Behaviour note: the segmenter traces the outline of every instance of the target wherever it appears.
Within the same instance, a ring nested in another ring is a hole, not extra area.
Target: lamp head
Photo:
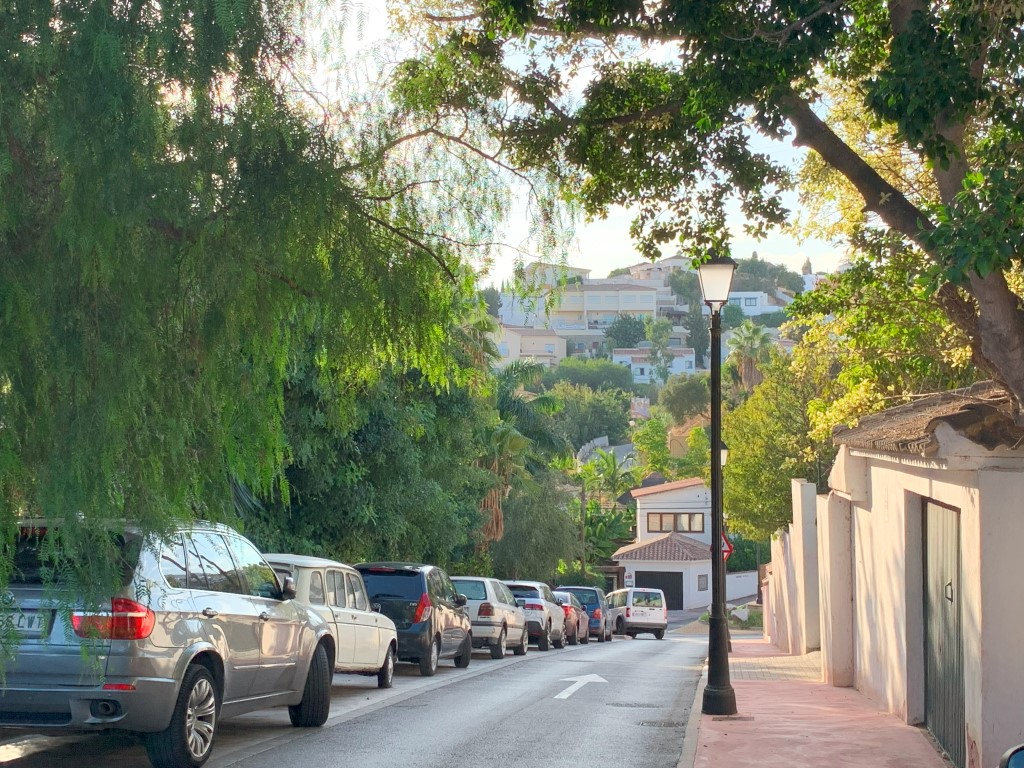
[[[729,257],[716,254],[710,259],[697,266],[697,271],[704,302],[708,305],[712,312],[720,312],[723,306],[727,304],[734,272],[738,264]]]

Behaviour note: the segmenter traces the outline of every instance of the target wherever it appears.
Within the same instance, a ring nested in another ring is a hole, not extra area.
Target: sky
[[[604,277],[613,269],[625,267],[644,261],[628,236],[632,216],[628,209],[614,208],[601,220],[577,223],[575,236],[568,250],[569,266],[590,269],[592,278]],[[845,255],[843,247],[818,240],[799,241],[777,230],[761,241],[750,237],[743,231],[743,218],[735,205],[730,212],[729,225],[733,235],[732,254],[733,258],[749,258],[755,251],[762,260],[783,265],[798,273],[808,257],[815,272],[833,272]],[[386,45],[392,45],[385,6],[381,0],[358,0],[352,4],[345,37],[346,57],[353,59]],[[780,142],[774,142],[755,135],[751,147],[795,169],[799,164],[805,151]],[[529,220],[524,206],[514,205],[503,228],[505,241],[514,246],[521,246],[527,239]],[[512,248],[496,257],[488,273],[481,275],[480,285],[498,285],[511,277],[516,256]],[[794,215],[800,214],[800,203],[794,193],[783,197],[784,206]]]

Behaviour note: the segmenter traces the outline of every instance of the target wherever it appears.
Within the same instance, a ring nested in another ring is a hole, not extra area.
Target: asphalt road
[[[398,665],[393,689],[378,691],[373,678],[335,675],[331,717],[323,729],[292,729],[283,708],[222,721],[209,768],[319,768],[342,765],[348,768],[380,768],[386,766],[428,768],[511,765],[521,768],[549,768],[556,765],[595,768],[675,768],[680,755],[685,727],[706,650],[705,637],[669,633],[662,642],[645,635],[635,640],[618,637],[611,643],[583,645],[541,653],[532,647],[527,656],[494,661],[485,653],[476,653],[469,668],[460,671],[444,661],[435,678],[422,678],[412,665]],[[130,736],[77,735],[48,737],[8,734],[0,746],[0,766],[16,768],[149,768],[142,744]]]

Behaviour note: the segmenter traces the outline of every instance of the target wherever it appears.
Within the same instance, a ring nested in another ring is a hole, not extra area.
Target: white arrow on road
[[[553,697],[556,699],[568,699],[578,690],[588,683],[594,682],[599,683],[607,683],[607,681],[598,675],[594,674],[569,678],[562,679],[574,683],[558,694]]]

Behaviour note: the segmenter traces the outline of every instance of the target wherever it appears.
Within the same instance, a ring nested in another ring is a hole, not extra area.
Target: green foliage
[[[710,439],[703,427],[694,427],[687,436],[687,452],[678,462],[676,469],[677,475],[682,478],[699,477],[705,478],[706,482],[710,482]]]
[[[749,539],[737,534],[730,534],[729,538],[733,546],[733,552],[726,562],[727,572],[741,572],[757,570],[758,565],[769,561],[771,557],[770,541],[766,539],[757,541]]]
[[[676,270],[669,275],[669,285],[673,293],[682,299],[683,303],[687,304],[692,310],[696,304],[698,308],[702,303],[702,297],[700,283],[697,273],[694,271]]]
[[[752,322],[767,328],[777,328],[784,324],[789,318],[786,312],[782,310],[763,314],[751,318]]]
[[[709,374],[704,373],[690,375],[682,374],[671,376],[659,392],[657,404],[668,412],[675,424],[682,424],[693,417],[707,412],[710,404]]]
[[[656,414],[638,423],[632,430],[631,438],[639,461],[641,465],[641,477],[654,472],[658,472],[668,477],[673,477],[672,462],[668,445],[668,420]]]
[[[632,529],[635,522],[635,512],[631,509],[610,509],[591,502],[588,506],[586,525],[587,564],[609,564],[611,556],[622,546],[632,541]]]
[[[500,293],[495,287],[489,287],[484,289],[480,292],[483,299],[486,304],[487,312],[491,317],[498,318],[501,304]]]
[[[490,551],[495,575],[501,578],[524,578],[551,581],[555,575],[560,562],[579,549],[579,531],[569,511],[572,496],[571,487],[566,486],[564,477],[557,473],[545,473],[537,476],[535,483],[516,487],[505,502],[505,536],[492,544]]]
[[[631,371],[623,365],[604,359],[578,358],[566,358],[556,367],[544,372],[542,382],[545,388],[550,389],[558,382],[564,381],[574,385],[589,387],[594,390],[630,390],[633,384]]]
[[[702,365],[709,352],[710,344],[709,319],[701,313],[701,304],[691,304],[688,312],[682,322],[688,333],[688,345],[694,349],[697,365]]]
[[[797,274],[784,266],[762,261],[755,252],[750,259],[737,259],[737,266],[731,287],[731,291],[744,292],[754,291],[766,293],[773,297],[779,288],[786,289],[794,293],[801,293],[803,289],[803,279]]]
[[[630,275],[630,271],[628,267],[622,268],[617,268],[610,271],[607,276],[609,278],[620,276],[626,276]]]
[[[645,321],[645,333],[647,341],[650,342],[649,361],[652,372],[652,379],[662,382],[668,379],[670,370],[674,355],[669,346],[669,341],[672,331],[672,322],[665,318],[659,318],[655,320],[648,318]]]
[[[725,305],[721,311],[721,321],[723,329],[727,330],[737,327],[746,321],[746,316],[740,306],[731,303]]]
[[[606,338],[611,348],[633,348],[646,337],[646,328],[644,318],[637,316],[619,314],[605,331]]]
[[[593,390],[588,387],[558,381],[550,391],[550,395],[559,403],[560,409],[553,417],[558,432],[577,450],[592,439],[606,435],[612,445],[625,443],[629,429],[630,395],[620,390]]]
[[[814,368],[804,369],[777,352],[762,369],[764,379],[742,405],[723,417],[723,439],[730,448],[728,461],[724,469],[724,507],[730,530],[753,539],[767,539],[792,520],[791,478],[803,478],[815,483],[821,493],[826,490],[828,473],[836,452],[829,435],[813,435],[811,413],[818,403],[835,399],[842,389],[832,377],[828,359],[817,359]]]

